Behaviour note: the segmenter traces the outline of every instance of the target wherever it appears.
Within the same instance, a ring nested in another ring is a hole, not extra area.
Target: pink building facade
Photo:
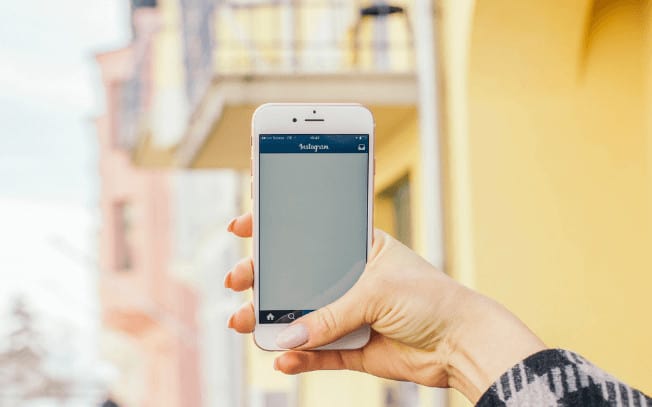
[[[194,291],[171,274],[172,247],[171,192],[169,175],[163,172],[134,168],[122,144],[123,133],[135,127],[130,118],[136,116],[134,110],[146,109],[149,103],[150,53],[149,35],[158,20],[154,8],[136,8],[133,13],[134,39],[127,48],[100,54],[96,57],[101,70],[106,110],[96,121],[98,138],[99,168],[101,181],[100,202],[101,213],[99,285],[104,333],[102,343],[104,357],[116,368],[111,387],[112,394],[122,407],[152,407],[201,406],[201,399],[197,313],[198,301]]]

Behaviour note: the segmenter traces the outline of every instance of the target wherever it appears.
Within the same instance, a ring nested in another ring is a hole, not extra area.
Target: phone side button
[[[374,156],[373,163],[373,173],[375,176],[376,172],[376,160]]]
[[[253,199],[253,182],[254,181],[250,180],[250,198]]]

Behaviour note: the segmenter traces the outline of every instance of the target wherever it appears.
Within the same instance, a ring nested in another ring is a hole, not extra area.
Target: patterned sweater
[[[652,407],[652,400],[641,392],[628,386],[592,364],[582,357],[569,351],[556,349],[539,352],[527,358],[513,367],[505,373],[485,392],[475,407],[514,406],[631,406]]]

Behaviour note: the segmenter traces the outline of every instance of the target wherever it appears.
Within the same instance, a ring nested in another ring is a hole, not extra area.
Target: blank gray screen
[[[341,296],[355,283],[362,272],[366,263],[367,221],[367,177],[368,155],[353,153],[306,154],[290,153],[260,153],[259,214],[259,263],[260,310],[313,310],[328,304]]]

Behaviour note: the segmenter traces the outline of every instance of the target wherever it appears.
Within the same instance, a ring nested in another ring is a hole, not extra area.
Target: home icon
[[[274,315],[271,313],[269,313],[266,317],[267,321],[273,321],[274,319]]]

